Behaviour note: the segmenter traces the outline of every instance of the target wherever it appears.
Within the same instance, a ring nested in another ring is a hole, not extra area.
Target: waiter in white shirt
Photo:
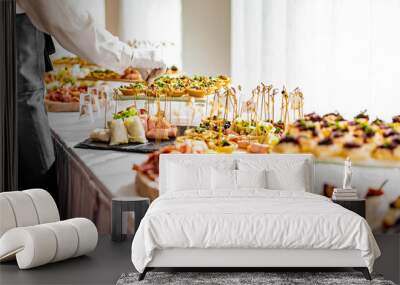
[[[148,79],[158,74],[166,68],[163,60],[155,50],[134,50],[107,31],[96,26],[94,20],[88,12],[79,10],[79,3],[66,0],[17,0],[16,30],[17,44],[17,95],[18,119],[19,189],[24,189],[38,187],[47,188],[53,195],[57,194],[51,189],[54,184],[55,178],[54,164],[55,158],[50,129],[44,103],[45,86],[43,80],[44,72],[52,70],[49,54],[54,53],[54,46],[50,34],[67,50],[89,61],[106,68],[121,72],[127,67],[132,66],[139,69],[143,78]]]

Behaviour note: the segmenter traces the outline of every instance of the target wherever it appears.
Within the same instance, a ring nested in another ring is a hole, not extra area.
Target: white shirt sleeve
[[[148,69],[161,68],[165,67],[160,50],[140,49],[133,49],[106,30],[96,25],[94,20],[89,12],[85,10],[79,10],[79,1],[63,0],[17,0],[18,5],[22,8],[29,17],[36,28],[51,35],[67,50],[91,62],[103,67],[115,70],[120,72],[129,66]]]

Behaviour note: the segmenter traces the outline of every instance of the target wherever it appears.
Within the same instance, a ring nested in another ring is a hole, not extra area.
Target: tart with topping
[[[394,150],[396,149],[398,145],[392,142],[393,143],[386,143],[378,146],[373,150],[371,154],[374,159],[381,160],[395,160]]]
[[[141,82],[138,82],[127,85],[121,86],[118,88],[121,92],[123,95],[127,96],[131,95],[146,94],[147,89],[147,85],[145,83]]]
[[[398,116],[394,116],[392,119],[392,122],[395,123],[400,123],[400,115],[396,115]]]
[[[320,122],[322,120],[321,116],[320,116],[314,112],[304,115],[304,119],[307,120],[314,122]]]
[[[221,87],[225,87],[230,85],[231,79],[227,76],[224,75],[220,75],[216,77],[217,83],[218,81],[217,86]]]
[[[357,142],[351,141],[352,142],[347,142],[343,144],[342,155],[344,158],[349,157],[353,160],[356,161],[362,160],[366,160],[370,158],[370,154],[368,150],[361,144]]]
[[[188,86],[186,90],[189,96],[196,97],[203,97],[208,95],[207,88],[204,84],[200,83],[192,83],[192,84]]]
[[[358,123],[368,123],[369,119],[369,115],[366,114],[367,110],[364,110],[354,117],[354,121]]]
[[[225,139],[223,139],[216,143],[215,150],[220,153],[230,154],[238,148],[237,144],[232,142]]]
[[[332,113],[328,113],[324,115],[323,115],[322,119],[326,121],[331,122],[344,121],[344,120],[343,116],[339,113],[338,112],[334,112]]]
[[[339,155],[341,150],[339,146],[333,142],[335,141],[330,137],[327,137],[318,141],[317,144],[314,149],[314,153],[317,157],[322,158],[335,157]]]
[[[279,141],[277,145],[275,145],[274,150],[275,152],[282,153],[299,153],[301,152],[301,148],[300,143],[298,138],[288,135],[284,135]]]

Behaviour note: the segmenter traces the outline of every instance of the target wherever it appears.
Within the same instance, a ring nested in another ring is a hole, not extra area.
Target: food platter
[[[95,69],[91,71],[84,77],[79,79],[80,80],[93,81],[102,81],[123,82],[132,83],[137,82],[141,82],[143,81],[141,76],[138,70],[131,67],[127,67],[122,74],[120,74],[111,70],[105,69]]]
[[[54,59],[52,62],[53,65],[58,65],[69,66],[78,65],[82,67],[96,67],[96,65],[78,57],[60,57],[62,58]]]
[[[185,101],[192,100],[189,98],[202,99],[206,98],[210,95],[214,94],[220,90],[230,86],[230,78],[226,76],[220,75],[215,77],[199,76],[195,76],[191,77],[182,75],[180,76],[172,76],[167,74],[157,78],[154,82],[150,83],[142,82],[138,82],[127,85],[122,85],[119,87],[114,89],[116,96],[115,96],[117,100],[131,100],[125,98],[132,98],[132,96],[145,96],[149,98],[153,97],[154,98],[161,97],[166,98],[171,101]],[[182,98],[187,97],[182,100],[177,100],[173,98]]]
[[[127,101],[131,100],[136,101],[148,101],[153,102],[157,100],[157,98],[152,96],[142,95],[124,95],[114,94],[114,100],[121,101]],[[193,100],[196,102],[201,103],[205,103],[208,99],[203,97],[201,98],[193,97],[185,95],[183,96],[178,97],[164,96],[160,97],[161,102],[162,101],[166,101],[165,100],[173,102],[187,102]]]
[[[77,80],[82,81],[103,81],[108,82],[106,81],[113,82],[124,82],[128,83],[143,82],[142,80],[135,80],[121,79],[103,78],[96,78],[88,76],[82,78],[78,78]]]
[[[50,101],[52,100],[45,99],[45,103],[47,112],[77,112],[79,111],[80,103],[78,102],[67,102],[69,103],[64,102]]]

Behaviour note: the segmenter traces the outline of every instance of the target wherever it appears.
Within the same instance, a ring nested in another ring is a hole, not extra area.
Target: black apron
[[[19,188],[23,189],[42,186],[46,178],[46,174],[54,162],[55,158],[50,128],[44,102],[45,87],[43,79],[45,71],[51,70],[51,62],[48,55],[54,51],[54,46],[49,35],[46,35],[35,28],[26,14],[16,14],[17,61],[17,91],[18,125]]]

